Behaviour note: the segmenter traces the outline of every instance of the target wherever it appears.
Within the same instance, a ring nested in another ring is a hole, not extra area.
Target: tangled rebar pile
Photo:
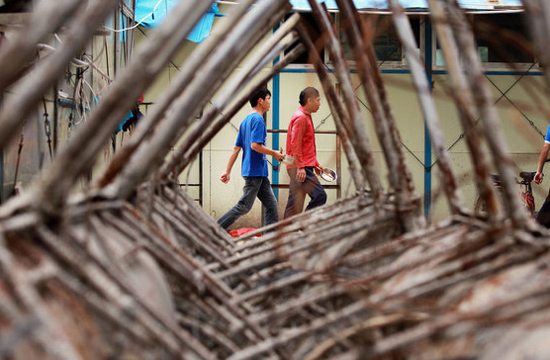
[[[246,56],[291,9],[287,1],[247,1],[237,4],[225,23],[185,61],[180,73],[95,183],[81,191],[71,191],[79,178],[87,174],[119,121],[153,80],[211,2],[180,2],[160,28],[154,31],[115,80],[107,96],[34,183],[32,187],[0,208],[0,358],[21,359],[446,359],[503,359],[544,358],[550,351],[546,338],[550,335],[550,257],[548,237],[521,208],[514,186],[514,171],[482,74],[466,18],[454,0],[430,0],[430,14],[447,64],[452,91],[472,155],[478,189],[488,205],[485,217],[475,217],[464,208],[438,123],[437,115],[406,15],[396,0],[389,2],[440,165],[443,188],[452,214],[446,221],[430,226],[425,223],[369,38],[351,0],[337,0],[344,31],[355,52],[356,64],[389,171],[390,190],[382,187],[342,51],[326,10],[313,0],[309,1],[324,38],[312,39],[296,13],[252,54]],[[264,84],[304,49],[317,70],[343,142],[357,194],[260,230],[264,236],[253,240],[254,233],[233,240],[175,183],[174,179],[247,100],[247,93],[230,103],[231,95],[253,78],[256,84]],[[38,2],[28,24],[0,49],[0,91],[12,90],[0,113],[0,147],[13,138],[28,115],[119,1],[114,0]],[[540,64],[548,65],[549,2],[530,0],[523,5],[530,16]],[[48,35],[62,30],[65,40],[28,75],[23,66],[32,58],[37,45]],[[327,46],[341,90],[339,95],[319,56],[317,46]],[[492,189],[488,168],[492,162],[504,180],[503,205]],[[298,40],[299,44],[266,74],[259,70]],[[220,84],[226,84],[214,107],[195,120]],[[240,77],[225,81],[246,58]],[[178,153],[168,156],[171,147],[184,135]]]

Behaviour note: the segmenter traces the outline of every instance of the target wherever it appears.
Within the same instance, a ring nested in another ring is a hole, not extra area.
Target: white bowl
[[[337,180],[337,174],[333,169],[326,167],[325,166],[324,171],[320,172],[320,175],[322,179],[328,182],[333,182]]]

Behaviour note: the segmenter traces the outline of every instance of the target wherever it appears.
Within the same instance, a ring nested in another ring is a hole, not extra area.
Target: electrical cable
[[[52,144],[51,135],[51,125],[48,117],[49,115],[47,111],[46,99],[44,98],[43,97],[43,102],[44,112],[43,117],[44,115],[44,128],[45,134],[47,138],[48,150],[49,148],[50,162],[53,158]]]
[[[136,28],[140,25],[148,18],[154,15],[154,11],[155,12],[157,8],[163,0],[159,0],[153,9],[153,11],[149,14],[143,18],[133,26],[118,30],[110,28],[106,26],[104,28],[109,31],[117,33],[135,29]]]
[[[17,182],[20,164],[21,155],[24,142],[24,128],[25,130],[24,124],[21,131],[21,132],[17,158],[13,184],[12,192],[12,196],[17,194]]]

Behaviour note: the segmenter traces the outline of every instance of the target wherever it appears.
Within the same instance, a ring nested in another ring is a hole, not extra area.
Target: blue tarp
[[[154,28],[160,25],[179,0],[136,0],[135,9],[135,21],[141,23],[142,26],[149,28]],[[217,4],[212,4],[207,14],[201,18],[196,26],[188,36],[188,39],[194,42],[199,43],[205,39],[210,33],[214,18],[219,11]]]

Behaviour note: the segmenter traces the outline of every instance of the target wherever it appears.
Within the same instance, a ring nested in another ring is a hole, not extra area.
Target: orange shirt
[[[295,162],[291,165],[287,165],[287,168],[306,167],[314,167],[319,165],[316,156],[315,134],[311,114],[301,107],[293,114],[289,125],[287,137],[287,154],[295,157]]]

